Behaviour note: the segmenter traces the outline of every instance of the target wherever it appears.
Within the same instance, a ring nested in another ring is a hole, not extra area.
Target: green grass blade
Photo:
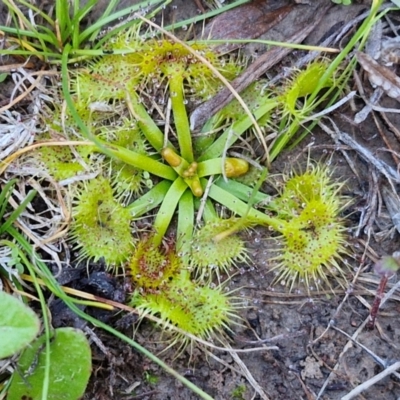
[[[33,4],[25,1],[23,0],[18,0],[18,3],[23,5],[34,12],[35,15],[39,16],[45,20],[48,24],[54,28],[55,25],[55,21],[48,15],[40,9]]]
[[[178,215],[177,236],[177,240],[176,249],[181,255],[183,261],[183,265],[189,265],[189,258],[191,250],[191,246],[194,229],[194,205],[193,196],[191,192],[188,190],[183,193],[179,203]]]
[[[143,6],[143,1],[141,3],[131,6],[119,11],[97,21],[92,25],[81,33],[79,37],[79,43],[81,43],[88,39],[91,35],[98,31],[102,29],[102,27],[125,16],[135,12],[140,11]],[[162,0],[150,0],[145,2],[148,7],[152,6],[162,2]]]
[[[8,231],[10,227],[13,223],[20,215],[25,209],[27,206],[32,200],[36,194],[37,193],[35,190],[31,190],[26,197],[21,203],[11,214],[7,219],[0,227],[0,234],[1,234]]]
[[[238,0],[222,7],[188,19],[174,23],[163,28],[169,31],[177,29],[194,24],[201,21],[204,21],[210,18],[218,15],[229,10],[238,6],[249,2],[251,0]]]
[[[176,208],[185,190],[188,190],[188,186],[183,179],[184,178],[178,177],[171,186],[168,191],[158,212],[153,224],[153,228],[155,232],[153,239],[154,244],[159,247],[165,234],[170,224],[175,213]]]
[[[58,25],[61,37],[62,44],[66,41],[67,36],[72,28],[71,26],[70,9],[68,0],[55,0],[55,11],[56,21]],[[79,28],[77,25],[74,29],[78,30]],[[75,8],[73,6],[73,11]]]
[[[166,180],[163,180],[146,193],[133,202],[127,207],[133,216],[136,218],[150,211],[161,204],[165,197],[172,183]]]
[[[17,179],[13,179],[5,184],[0,194],[0,220],[2,220],[4,216],[5,211],[8,204],[8,200],[11,195],[13,187],[17,181]]]

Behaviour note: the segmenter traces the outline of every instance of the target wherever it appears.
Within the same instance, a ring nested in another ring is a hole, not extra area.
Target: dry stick
[[[389,277],[386,275],[382,276],[382,277],[377,290],[375,299],[370,309],[370,311],[369,320],[367,325],[367,329],[374,329],[376,320],[383,296],[385,288],[387,284]]]
[[[229,347],[225,350],[229,352],[232,357],[235,361],[237,365],[239,365],[246,377],[246,378],[253,388],[259,395],[263,400],[270,400],[269,398],[261,387],[258,383],[254,378],[243,361],[242,361],[237,353],[233,351],[229,351]]]
[[[400,368],[400,361],[398,361],[380,373],[358,386],[342,398],[341,400],[350,400],[368,388],[394,372],[398,369]]]
[[[328,384],[332,376],[335,374],[339,367],[339,362],[342,358],[342,357],[352,345],[354,343],[359,344],[356,340],[357,337],[361,332],[367,324],[369,320],[369,315],[353,334],[350,339],[346,344],[344,348],[340,354],[336,363],[333,369],[324,383],[318,394],[317,399],[320,399]],[[365,382],[358,386],[362,386],[361,391],[375,383],[381,379],[382,379],[382,372],[370,380]],[[380,308],[387,300],[392,297],[394,292],[400,287],[400,282],[399,280],[395,286],[386,294],[381,303]],[[348,400],[355,396],[352,393],[356,391],[360,387],[357,387],[350,392],[341,400],[349,399]],[[387,372],[385,376],[390,373],[396,372],[392,368],[393,366],[386,368],[383,372],[387,371],[391,368],[390,372]],[[378,362],[382,365],[379,358],[373,355],[374,360]],[[378,377],[381,376],[377,381],[373,379]],[[337,329],[330,324],[329,327]],[[347,398],[346,397],[352,395],[352,396]],[[357,395],[360,392],[356,392]],[[368,351],[369,355],[371,353]],[[363,385],[368,384],[368,386]],[[398,369],[398,367],[394,369]]]
[[[386,368],[387,364],[387,362],[379,357],[370,350],[365,346],[359,342],[355,340],[348,334],[344,331],[338,328],[333,325],[332,328],[337,331],[343,335],[356,345],[360,347],[362,349],[368,354],[379,364],[384,368]]]
[[[334,367],[325,381],[318,394],[316,400],[319,400],[322,396],[329,382],[330,382],[332,377],[336,375],[336,371],[338,370],[340,365],[338,361],[341,361],[343,356],[347,351],[347,350],[353,346],[353,340],[355,341],[357,337],[361,332],[364,328],[368,320],[366,319],[359,327],[351,337],[353,339],[348,341],[340,354],[339,353],[338,359]]]
[[[368,162],[374,165],[378,171],[384,175],[388,180],[389,182],[394,181],[399,184],[400,180],[400,175],[398,171],[397,171],[385,162],[376,158],[371,151],[364,147],[355,140],[348,134],[339,130],[335,123],[329,118],[328,119],[334,128],[335,132],[330,129],[323,123],[319,121],[319,126],[327,133],[333,138],[338,140],[347,145],[356,151],[363,158]]]
[[[290,53],[293,49],[285,48],[275,47],[262,55],[255,61],[238,77],[231,83],[237,92],[241,92],[273,66]],[[223,88],[218,94],[208,101],[199,106],[192,114],[190,118],[191,129],[196,130],[203,126],[206,121],[214,115],[233,99],[233,95],[228,88]],[[287,42],[294,43],[300,43],[311,33],[332,5],[333,4],[327,4],[316,14],[314,22],[304,28],[288,39]]]

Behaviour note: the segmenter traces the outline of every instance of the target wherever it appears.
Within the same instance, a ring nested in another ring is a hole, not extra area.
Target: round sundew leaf
[[[46,400],[77,400],[81,398],[86,388],[91,372],[91,353],[89,344],[83,332],[73,328],[60,328],[55,330],[50,346],[50,370],[48,394]],[[45,336],[41,336],[24,351],[18,362],[18,367],[13,375],[7,398],[9,400],[19,400],[23,399],[36,400],[42,400],[46,357]]]
[[[132,217],[129,210],[120,204],[114,196],[114,190],[111,185],[110,180],[102,177],[98,177],[86,184],[77,197],[76,204],[73,209],[74,220],[72,226],[72,230],[71,239],[77,244],[76,247],[80,249],[81,257],[86,257],[92,259],[96,262],[102,257],[107,265],[122,264],[129,256],[134,247],[130,224]]]
[[[1,340],[0,353],[0,359],[8,357],[16,353],[21,350],[31,342],[37,335],[39,331],[40,325],[39,319],[33,311],[21,301],[11,295],[4,292],[0,292],[0,336]]]
[[[232,228],[238,219],[232,218],[228,219],[216,218],[218,219],[208,221],[205,225],[196,231],[193,237],[191,256],[191,265],[199,270],[206,269],[211,265],[216,267],[221,270],[227,270],[237,262],[241,262],[246,263],[247,259],[245,244],[241,238],[235,234],[228,235],[221,240],[214,240],[216,236]]]

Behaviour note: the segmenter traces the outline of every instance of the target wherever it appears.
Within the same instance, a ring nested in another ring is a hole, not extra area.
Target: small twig
[[[375,325],[375,321],[378,313],[383,296],[384,290],[388,281],[389,277],[387,276],[383,276],[379,284],[374,301],[371,307],[370,312],[369,320],[367,324],[367,329],[373,329]]]
[[[0,113],[2,113],[6,110],[10,109],[23,99],[36,88],[40,86],[41,86],[41,81],[43,76],[50,75],[54,75],[49,71],[39,71],[43,73],[41,73],[37,72],[35,75],[39,75],[32,83],[30,87],[25,90],[25,91],[15,98],[8,104],[0,108]],[[33,76],[34,75],[32,72],[31,76]]]
[[[325,381],[318,394],[316,400],[319,400],[322,396],[332,377],[335,376],[340,364],[339,363],[343,356],[347,351],[353,345],[351,340],[349,340],[346,344],[341,352],[338,357],[338,359],[334,367]],[[355,339],[364,328],[367,321],[366,319],[358,328],[354,333],[352,337],[353,341]]]
[[[327,126],[321,122],[319,124],[322,129],[332,137],[337,139],[349,146],[356,151],[367,161],[374,165],[377,169],[380,172],[390,181],[392,180],[400,183],[400,175],[398,171],[397,171],[385,162],[376,158],[371,151],[364,147],[356,141],[346,133],[339,130],[335,123],[329,118],[328,118],[334,128],[334,132]]]
[[[239,365],[244,374],[246,378],[253,388],[259,395],[263,400],[269,400],[269,398],[258,383],[254,378],[243,361],[242,361],[237,353],[232,351],[232,352],[227,349],[225,350],[230,352],[230,354],[235,361],[237,365]]]
[[[362,268],[358,268],[353,280],[350,284],[349,287],[346,291],[345,295],[343,299],[337,308],[333,316],[330,320],[326,328],[321,334],[318,338],[314,339],[312,343],[313,344],[317,343],[326,333],[329,329],[330,327],[334,325],[336,319],[348,298],[349,296],[353,294],[353,288],[357,281],[358,277],[361,272]]]
[[[171,100],[169,97],[167,104],[166,114],[164,132],[164,141],[163,146],[164,148],[167,147],[168,141],[168,135],[170,127],[170,123],[171,109],[172,105],[171,104]]]
[[[302,124],[307,123],[305,122],[313,121],[321,117],[330,113],[336,109],[340,107],[348,101],[352,99],[357,93],[356,91],[352,91],[336,103],[331,106],[330,107],[325,109],[320,112],[313,115],[303,120],[302,119]]]
[[[361,393],[367,389],[371,386],[383,379],[387,376],[391,374],[400,368],[400,361],[399,361],[388,367],[383,371],[355,388],[341,399],[342,400],[350,400]]]
[[[196,223],[197,227],[200,224],[204,211],[209,192],[214,182],[214,176],[210,176],[208,180],[207,184],[204,190],[204,193],[200,200],[200,205],[196,218]]]
[[[293,334],[282,334],[269,338],[256,340],[254,341],[249,341],[245,339],[240,336],[235,336],[235,340],[236,342],[240,342],[246,345],[250,345],[254,344],[258,345],[274,341],[292,339],[298,337],[304,336],[306,333],[305,329],[300,331]]]
[[[111,355],[110,351],[109,351],[101,340],[93,330],[87,326],[85,326],[83,330],[84,330],[87,335],[91,337],[92,342],[96,344],[97,346],[103,353],[108,359],[109,357],[110,359]]]
[[[334,325],[331,325],[332,328],[337,331],[344,335],[350,341],[358,346],[362,349],[369,355],[379,364],[384,368],[388,367],[387,366],[387,361],[384,360],[375,354],[365,346],[360,343],[353,338],[345,332],[339,328]]]

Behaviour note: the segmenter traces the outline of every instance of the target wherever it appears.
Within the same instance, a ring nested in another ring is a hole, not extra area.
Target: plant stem
[[[164,180],[155,186],[150,190],[133,202],[127,207],[133,216],[134,217],[139,217],[144,214],[150,211],[162,203],[168,191],[171,186],[171,182]]]
[[[168,165],[164,164],[145,155],[137,153],[133,151],[117,145],[101,141],[102,146],[99,150],[107,149],[107,154],[112,154],[116,158],[124,162],[137,168],[148,172],[162,178],[170,180],[174,180],[177,176],[176,172]]]
[[[224,154],[224,150],[229,147],[233,145],[244,132],[252,126],[252,122],[250,118],[246,115],[232,124],[229,128],[226,129],[221,135],[198,159],[199,162],[220,157]],[[254,116],[257,120],[273,109],[277,106],[277,101],[273,99],[269,99],[257,109],[253,111]]]
[[[183,262],[183,266],[189,265],[189,256],[190,256],[192,240],[194,228],[194,205],[192,193],[188,190],[183,193],[183,194],[179,202],[178,220],[177,233],[177,239],[176,248],[177,252],[182,253],[181,257]]]
[[[175,210],[183,194],[188,187],[182,177],[178,177],[171,186],[168,191],[158,212],[153,224],[153,228],[155,232],[153,239],[153,243],[156,247],[160,245],[165,234],[170,224],[175,212]]]
[[[252,188],[246,185],[241,183],[234,180],[230,180],[226,181],[220,178],[214,182],[221,188],[227,191],[237,197],[241,200],[246,201],[251,197],[252,193]],[[257,191],[254,197],[254,203],[256,204],[261,202],[265,203],[263,205],[269,204],[272,200],[272,197],[264,193]]]
[[[288,223],[277,218],[271,217],[253,208],[249,208],[247,204],[240,200],[235,196],[225,190],[213,184],[209,192],[209,197],[221,204],[225,206],[232,211],[241,216],[245,216],[250,221],[248,222],[264,225],[270,226],[278,232],[282,232],[283,228]]]
[[[193,162],[194,160],[191,136],[190,127],[184,98],[183,81],[183,71],[179,71],[179,73],[174,73],[169,80],[169,86],[171,102],[174,118],[174,122],[177,133],[181,156],[189,163]],[[174,65],[169,68],[173,69]]]
[[[137,120],[139,126],[146,138],[154,149],[160,152],[164,146],[164,136],[163,134],[154,121],[149,115],[146,110],[144,106],[141,104],[139,96],[137,93],[127,93],[127,102],[129,109],[133,115]],[[172,144],[168,142],[168,147],[174,148]]]

